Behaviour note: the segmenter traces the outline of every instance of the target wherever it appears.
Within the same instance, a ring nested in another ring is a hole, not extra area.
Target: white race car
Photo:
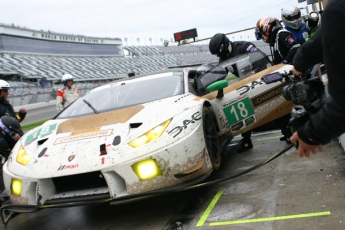
[[[141,76],[124,79],[97,88],[75,102],[51,120],[25,134],[17,143],[3,168],[5,188],[10,200],[1,208],[17,212],[29,212],[48,207],[60,207],[109,201],[124,200],[146,192],[160,190],[168,191],[198,183],[206,179],[212,171],[220,167],[222,146],[228,145],[233,137],[273,120],[290,112],[293,104],[284,99],[282,93],[283,87],[286,83],[277,75],[263,76],[273,72],[283,73],[291,70],[292,66],[286,65],[279,65],[267,68],[268,61],[258,52],[246,54],[225,62],[195,79],[196,67],[175,68]],[[229,84],[227,78],[235,73],[240,79]]]

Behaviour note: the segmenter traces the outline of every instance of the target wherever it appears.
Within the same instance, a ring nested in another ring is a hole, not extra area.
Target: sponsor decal
[[[246,49],[247,52],[254,52],[258,50],[255,46],[251,44],[252,45],[249,45]]]
[[[112,132],[113,129],[109,129],[107,130],[103,130],[96,132],[86,133],[78,135],[64,137],[58,138],[55,140],[54,145],[77,141],[86,139],[97,138],[106,136],[110,136]]]
[[[183,122],[183,126],[177,126],[173,128],[173,129],[168,132],[168,134],[172,135],[174,134],[173,138],[174,138],[180,134],[183,130],[184,128],[185,130],[190,123],[196,123],[194,122],[201,119],[200,115],[200,111],[199,111],[195,113],[190,117],[193,119],[189,120],[184,120]]]
[[[35,140],[42,137],[46,136],[52,133],[56,128],[57,124],[51,124],[53,125],[46,126],[39,129],[31,134],[27,136],[24,142],[24,145],[27,145],[31,143]]]
[[[308,32],[304,32],[302,33],[303,37],[304,38],[306,38],[304,39],[308,38],[309,34],[308,36]]]
[[[245,120],[245,125],[248,126],[254,123],[255,122],[255,118],[256,117],[252,116],[246,119]]]
[[[283,89],[283,87],[287,84],[283,83],[267,91],[266,91],[259,95],[251,98],[252,103],[254,107],[255,108],[273,99],[282,95]]]
[[[241,121],[231,126],[231,130],[233,131],[237,131],[241,129],[243,126],[244,128],[243,121]]]
[[[72,155],[68,157],[68,161],[71,162],[75,157],[75,155]]]
[[[253,48],[253,45],[249,45],[246,50],[248,51],[252,50],[250,49]]]
[[[57,171],[59,171],[67,169],[73,169],[78,168],[78,164],[74,164],[72,165],[61,165],[58,169]]]
[[[240,129],[244,126],[243,121],[248,118],[253,116],[255,121],[254,110],[250,101],[247,95],[245,94],[244,94],[233,100],[222,105],[224,113],[232,130],[236,131]]]
[[[289,44],[291,44],[296,41],[295,40],[293,37],[288,36],[286,39]]]
[[[175,76],[183,76],[183,72],[181,71],[177,71],[179,72],[173,72],[172,75]]]
[[[105,158],[103,158],[105,157],[101,158],[101,164],[104,164],[105,162]]]
[[[49,154],[45,154],[42,156],[46,157],[49,157]]]
[[[100,130],[102,128],[100,127],[97,127],[89,129],[73,132],[69,135],[72,136],[79,135],[87,133],[96,132]]]

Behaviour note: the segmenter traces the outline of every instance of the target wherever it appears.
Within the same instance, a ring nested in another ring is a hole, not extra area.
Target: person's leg
[[[237,153],[241,153],[250,149],[253,148],[253,145],[251,141],[251,130],[248,131],[241,134],[242,138],[240,147],[237,149]]]
[[[3,162],[1,162],[4,158],[4,161],[6,161],[11,151],[11,150],[8,145],[4,138],[0,137],[0,152],[1,156],[0,161],[0,168],[1,166],[0,173],[0,194],[4,191],[5,187],[4,188],[3,174],[2,172]]]
[[[281,132],[284,136],[280,138],[280,141],[285,141],[289,144],[291,144],[290,139],[290,138],[292,135],[291,131],[289,127],[289,121],[291,117],[291,115],[289,114],[286,115],[277,119],[276,121],[278,124],[280,128]]]

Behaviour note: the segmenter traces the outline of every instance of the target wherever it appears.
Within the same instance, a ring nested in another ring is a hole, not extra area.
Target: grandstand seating
[[[129,71],[133,71],[137,74],[141,74],[159,70],[171,66],[193,64],[203,63],[217,61],[217,57],[209,53],[208,49],[208,45],[184,45],[182,46],[130,46],[124,47],[129,53],[130,57],[98,56],[57,56],[17,54],[1,53],[0,58],[0,71],[5,73],[8,72],[16,72],[25,77],[32,78],[41,78],[45,77],[48,80],[56,81],[60,80],[62,75],[66,73],[70,73],[75,77],[76,81],[110,79],[126,77]],[[260,41],[254,41],[255,45],[267,54],[270,54],[268,45]]]
[[[86,80],[107,79],[116,77],[120,78],[126,76],[129,70],[131,70],[138,74],[147,73],[176,65],[187,64],[202,63],[214,60],[214,56],[204,52],[200,53],[182,52],[184,48],[179,48],[178,52],[173,49],[166,49],[162,51],[155,47],[130,47],[127,49],[131,50],[136,57],[125,58],[115,57],[96,57],[72,56],[68,57],[54,56],[37,56],[18,54],[11,54],[5,53],[0,56],[1,71],[6,72],[13,71],[17,72],[25,77],[38,78],[45,77],[46,79],[55,81],[60,80],[63,73],[70,73],[78,80]]]

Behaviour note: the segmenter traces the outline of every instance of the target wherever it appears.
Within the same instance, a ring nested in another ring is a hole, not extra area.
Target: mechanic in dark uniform
[[[12,149],[16,143],[24,133],[22,130],[20,125],[18,121],[14,118],[8,115],[5,115],[0,118],[0,153],[1,157],[0,164],[1,169],[0,172],[0,193],[4,190],[4,186],[2,174],[2,168],[3,164],[7,159],[12,150]]]
[[[211,54],[217,55],[218,58],[219,56],[219,63],[220,63],[226,60],[234,57],[238,55],[250,52],[256,52],[259,50],[258,49],[253,43],[245,41],[237,41],[231,42],[225,35],[221,33],[216,33],[212,38],[209,43],[209,49]],[[240,153],[252,148],[253,148],[253,146],[251,140],[251,130],[246,132],[242,134],[242,139],[240,147],[237,150],[238,153]]]
[[[345,132],[345,102],[344,98],[345,94],[345,80],[343,63],[345,59],[345,45],[344,41],[345,37],[345,24],[340,22],[345,22],[345,1],[335,0],[329,0],[327,6],[323,12],[321,26],[312,38],[302,46],[309,45],[298,52],[293,62],[295,70],[300,70],[298,66],[303,66],[305,60],[315,59],[313,64],[317,63],[321,58],[305,52],[313,47],[321,53],[317,45],[321,43],[323,58],[327,71],[329,81],[328,86],[330,96],[326,98],[325,102],[320,110],[303,126],[296,131],[291,138],[291,142],[299,141],[298,155],[309,157],[311,152],[315,154],[318,151],[322,151],[322,143],[326,143],[333,139],[338,137]],[[299,58],[303,55],[303,60]],[[298,60],[303,61],[298,63]]]
[[[0,117],[5,116],[3,115],[8,115],[16,119],[17,119],[18,122],[20,122],[25,118],[26,114],[27,113],[25,108],[21,108],[19,112],[15,112],[11,104],[9,103],[8,98],[8,90],[10,89],[10,85],[6,81],[2,80],[0,80]]]
[[[259,19],[256,25],[255,34],[257,39],[262,39],[264,42],[269,44],[272,56],[272,60],[273,64],[281,64],[279,63],[288,64],[292,64],[293,59],[297,51],[301,45],[297,42],[292,33],[283,28],[278,19],[270,17],[264,17]],[[279,140],[290,143],[291,132],[288,125],[291,116],[292,115],[288,114],[275,120],[274,121],[281,130],[283,137]]]
[[[258,51],[257,47],[252,43],[251,42],[243,41],[237,41],[231,42],[226,35],[221,33],[216,33],[211,39],[209,43],[209,50],[211,54],[216,55],[219,57],[219,63],[224,61],[230,58],[249,52],[254,52]]]

